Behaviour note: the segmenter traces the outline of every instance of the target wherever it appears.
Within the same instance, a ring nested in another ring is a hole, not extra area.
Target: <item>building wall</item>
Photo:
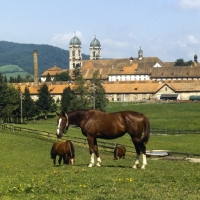
[[[140,81],[146,80],[150,80],[150,76],[148,75],[110,75],[109,77],[109,81],[138,81],[142,80]]]

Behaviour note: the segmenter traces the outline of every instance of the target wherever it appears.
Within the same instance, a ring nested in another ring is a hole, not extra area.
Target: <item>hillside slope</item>
[[[31,74],[25,71],[17,65],[5,65],[0,67],[0,72],[3,77],[6,76],[7,80],[11,77],[16,78],[17,78],[17,77],[19,74],[21,78],[24,78],[29,74],[31,78],[32,77],[34,76],[32,75]]]
[[[69,52],[68,50],[64,50],[60,48],[49,45],[45,45],[41,44],[42,45],[34,44],[23,44],[11,42],[4,41],[0,41],[0,66],[9,65],[17,65],[25,71],[33,75],[33,51],[36,50],[38,51],[38,56],[39,74],[41,74],[46,70],[51,67],[53,67],[55,63],[60,68],[64,69],[68,69],[69,65]],[[89,59],[89,55],[82,54],[83,59]]]

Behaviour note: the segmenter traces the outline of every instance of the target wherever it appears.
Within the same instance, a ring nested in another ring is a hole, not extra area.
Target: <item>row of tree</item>
[[[49,90],[47,84],[44,83],[41,87],[38,92],[38,98],[35,102],[31,97],[30,92],[28,87],[26,87],[23,93],[20,90],[20,88],[15,88],[12,84],[8,83],[0,82],[0,115],[1,119],[5,122],[20,122],[20,119],[25,120],[23,119],[29,120],[29,119],[43,114],[46,119],[48,113],[56,112],[59,109],[65,112],[81,109],[89,109],[94,108],[103,111],[105,111],[108,101],[105,95],[105,90],[103,86],[99,75],[99,71],[94,71],[92,82],[88,82],[84,79],[80,73],[76,73],[79,68],[75,68],[76,74],[73,84],[74,84],[73,90],[68,86],[64,89],[60,101],[58,98],[57,103],[60,102],[60,107],[58,107]]]
[[[177,59],[175,62],[175,66],[189,66],[193,65],[193,61],[191,60],[190,60],[186,62],[185,63],[184,59],[180,58],[181,59]]]

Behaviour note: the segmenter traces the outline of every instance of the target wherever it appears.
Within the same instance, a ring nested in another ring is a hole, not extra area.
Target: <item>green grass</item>
[[[17,65],[5,65],[0,67],[0,72],[2,75],[7,77],[8,80],[10,77],[17,78],[17,77],[19,74],[21,78],[25,78],[27,74],[31,75],[27,72],[26,72],[21,68]],[[33,77],[32,74],[31,77]]]
[[[49,154],[53,141],[46,141],[25,136],[21,133],[13,134],[6,133],[0,135],[1,166],[0,171],[0,197],[2,200],[19,199],[80,199],[84,200],[89,199],[175,199],[197,199],[200,191],[199,185],[200,177],[199,171],[200,167],[199,163],[190,163],[186,161],[178,161],[156,160],[148,158],[148,167],[144,170],[135,170],[131,168],[134,161],[133,155],[127,155],[126,159],[117,161],[113,159],[113,155],[101,149],[102,166],[100,168],[96,167],[92,168],[87,167],[89,160],[88,147],[75,144],[76,154],[76,161],[75,165],[53,167],[53,163],[50,158]]]
[[[149,119],[151,124],[151,128],[166,129],[187,130],[191,130],[200,129],[199,118],[200,120],[200,103],[150,103],[152,104],[146,103],[135,103],[137,104],[127,105],[122,106],[123,104],[120,105],[116,107],[108,107],[108,111],[110,112],[126,110],[132,110],[140,112],[146,115]]]
[[[100,168],[96,167],[90,168],[87,167],[90,160],[88,145],[80,145],[75,142],[76,157],[76,161],[75,165],[53,167],[53,163],[50,157],[50,150],[52,145],[56,140],[56,124],[57,116],[45,120],[41,119],[35,124],[32,123],[19,125],[27,128],[31,128],[43,131],[48,131],[55,134],[48,140],[31,134],[20,132],[13,132],[9,129],[5,130],[0,129],[0,150],[1,154],[0,167],[0,199],[4,200],[27,199],[45,199],[58,200],[62,199],[101,200],[107,199],[110,200],[114,199],[118,200],[125,199],[151,199],[158,200],[162,199],[173,200],[186,199],[191,200],[199,198],[200,188],[199,184],[200,180],[200,164],[181,160],[170,160],[156,159],[150,156],[147,160],[148,164],[146,170],[136,169],[132,169],[136,156],[132,153],[127,153],[126,158],[121,160],[113,160],[113,154],[109,151],[103,148],[99,148],[102,164]],[[199,103],[184,104],[136,104],[129,106],[110,107],[107,111],[124,110],[135,110],[144,113],[150,120],[151,124],[154,128],[181,129],[199,129]],[[174,135],[151,135],[150,139],[147,145],[147,149],[164,149],[179,152],[188,152],[200,154],[199,145],[199,134],[176,134]],[[74,136],[83,137],[80,129],[74,128],[70,128],[64,138],[65,139]],[[107,142],[116,142],[127,145],[132,145],[129,135],[126,135],[116,140],[111,140]]]

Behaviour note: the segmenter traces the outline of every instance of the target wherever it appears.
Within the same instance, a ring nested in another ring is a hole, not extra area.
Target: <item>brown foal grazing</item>
[[[114,153],[114,159],[116,160],[122,158],[124,159],[125,157],[126,152],[126,148],[123,146],[117,146],[116,148],[115,146]]]
[[[60,165],[63,158],[63,163],[66,164],[70,164],[68,163],[74,164],[75,162],[75,151],[74,146],[71,141],[67,140],[65,142],[59,141],[53,144],[53,145],[51,149],[51,158],[53,159],[54,167],[56,163],[56,158],[57,154],[59,156],[59,160],[58,161],[59,165]]]

